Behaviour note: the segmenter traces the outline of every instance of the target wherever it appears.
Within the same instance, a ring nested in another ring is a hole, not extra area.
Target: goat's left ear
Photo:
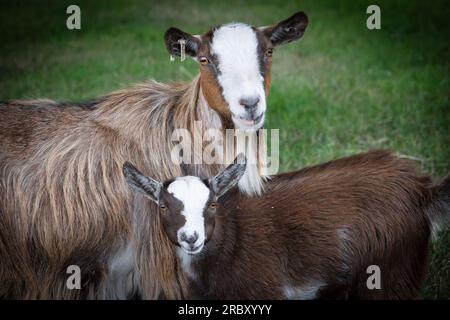
[[[181,56],[181,50],[180,39],[185,41],[185,54],[192,57],[196,57],[201,44],[201,41],[198,36],[194,36],[174,27],[170,27],[164,34],[164,39],[168,52],[172,55],[177,56]]]
[[[140,192],[152,200],[157,203],[159,202],[160,193],[163,185],[159,182],[151,178],[144,175],[129,162],[125,162],[122,169],[125,178],[128,184],[134,189]]]
[[[226,192],[237,184],[243,175],[246,169],[246,158],[241,152],[236,158],[233,163],[228,166],[225,170],[213,177],[209,179],[209,185],[213,192],[216,198],[219,198],[226,193]]]
[[[272,43],[275,47],[276,46],[284,44],[289,43],[302,37],[305,31],[308,24],[308,18],[306,14],[302,12],[298,12],[293,15],[287,19],[280,22],[273,26],[265,27],[260,28],[266,36]]]

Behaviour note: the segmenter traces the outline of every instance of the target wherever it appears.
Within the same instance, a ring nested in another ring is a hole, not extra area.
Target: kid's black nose
[[[190,236],[186,239],[186,242],[190,244],[194,244],[197,240],[198,239],[198,235],[195,233],[194,235]]]
[[[181,240],[189,244],[194,244],[198,239],[198,233],[196,232],[193,233],[195,234],[188,236],[184,233],[181,236]]]

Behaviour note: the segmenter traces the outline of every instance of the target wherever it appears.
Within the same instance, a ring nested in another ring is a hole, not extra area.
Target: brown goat
[[[184,174],[207,176],[217,173],[223,164],[205,165],[176,164],[171,160],[172,134],[175,128],[188,129],[192,137],[202,137],[203,133],[195,125],[195,121],[201,121],[203,131],[213,127],[222,130],[235,127],[251,130],[260,129],[264,122],[270,79],[272,47],[299,39],[303,34],[307,25],[307,16],[301,12],[270,27],[257,28],[243,24],[230,24],[216,27],[201,36],[193,36],[175,28],[168,29],[165,35],[165,44],[170,54],[180,55],[180,40],[185,40],[185,53],[200,63],[200,74],[189,84],[163,84],[151,82],[125,90],[114,92],[89,103],[81,104],[59,103],[47,100],[0,102],[0,298],[57,299],[98,298],[127,298],[138,290],[143,298],[181,298],[186,281],[173,268],[174,258],[169,244],[161,233],[159,217],[154,214],[156,207],[138,196],[133,196],[124,182],[121,172],[122,163],[132,155],[134,160],[146,173],[163,180]],[[241,190],[249,194],[261,193],[264,184],[259,161],[240,183]],[[82,273],[82,290],[68,290],[66,268],[71,265],[79,266]]]
[[[183,177],[161,184],[142,175],[132,165],[124,164],[124,173],[129,183],[158,203],[166,235],[173,244],[182,269],[191,281],[191,297],[219,299],[409,299],[417,297],[426,271],[427,249],[433,224],[450,217],[450,177],[433,186],[429,177],[418,174],[413,163],[385,151],[374,151],[275,176],[268,182],[265,194],[260,198],[243,196],[236,188],[226,191],[235,185],[244,172],[246,164],[232,164],[222,173],[208,180],[201,180],[196,177]],[[368,289],[368,267],[372,265],[378,266],[381,273],[381,288]]]

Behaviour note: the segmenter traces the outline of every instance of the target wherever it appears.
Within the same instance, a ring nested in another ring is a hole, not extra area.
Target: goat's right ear
[[[171,27],[165,32],[164,37],[165,44],[168,51],[170,55],[177,56],[181,56],[181,49],[180,40],[185,40],[185,51],[186,55],[188,55],[192,57],[196,57],[200,47],[201,42],[199,38],[182,31],[179,28]]]
[[[298,12],[273,26],[260,28],[272,43],[275,46],[285,44],[296,40],[302,37],[308,25],[308,19],[307,15],[303,12]]]
[[[210,187],[214,193],[216,198],[219,198],[238,183],[241,178],[245,172],[246,168],[246,157],[241,152],[236,158],[233,163],[228,166],[225,170],[213,177],[209,179],[209,183]]]
[[[137,190],[142,193],[147,197],[157,203],[159,202],[160,193],[162,188],[162,184],[155,180],[144,175],[129,162],[124,162],[122,170],[125,178],[127,182],[132,188]]]

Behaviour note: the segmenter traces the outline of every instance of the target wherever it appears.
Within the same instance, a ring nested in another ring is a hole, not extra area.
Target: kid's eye
[[[210,62],[208,58],[206,57],[200,57],[199,60],[200,64],[205,65],[209,64]]]
[[[218,204],[215,202],[214,202],[210,204],[209,207],[210,209],[214,209],[217,208]]]

